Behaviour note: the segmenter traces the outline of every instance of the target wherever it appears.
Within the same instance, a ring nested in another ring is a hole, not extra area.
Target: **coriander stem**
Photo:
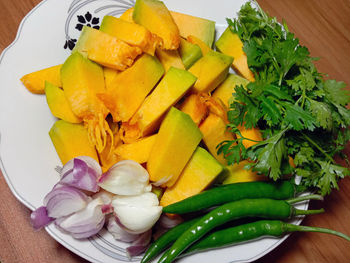
[[[258,143],[262,141],[258,141],[244,137],[241,137],[242,140],[247,140],[253,142],[257,142]]]
[[[325,152],[320,146],[316,144],[313,140],[303,133],[302,132],[303,137],[307,140],[314,146],[324,155],[334,164],[335,163],[332,157]]]
[[[305,89],[303,89],[302,96],[302,101],[301,108],[303,108],[305,103],[306,93],[305,94]]]
[[[280,74],[279,82],[279,86],[281,86],[283,78],[283,74]]]
[[[237,135],[237,133],[240,138],[238,138],[235,140],[234,141],[236,142],[240,140],[241,141],[246,140],[259,143],[261,141],[252,140],[254,139],[247,138],[242,135],[240,131],[237,127],[236,125],[233,131],[230,131],[238,136]]]

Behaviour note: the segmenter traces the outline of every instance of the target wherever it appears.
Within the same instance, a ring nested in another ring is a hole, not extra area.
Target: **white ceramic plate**
[[[70,47],[79,36],[80,32],[76,27],[80,28],[84,21],[78,22],[78,16],[85,16],[92,26],[98,25],[106,14],[118,16],[134,4],[134,0],[44,0],[29,13],[23,20],[20,26],[15,40],[8,48],[4,50],[0,58],[0,140],[0,166],[6,180],[14,195],[25,205],[32,210],[42,205],[42,200],[45,195],[59,179],[54,167],[61,164],[49,137],[48,132],[55,120],[48,108],[44,95],[36,95],[29,93],[19,80],[21,76],[40,69],[63,63],[70,53]],[[67,248],[84,258],[92,262],[107,262],[112,263],[129,261],[125,253],[126,244],[114,241],[111,235],[104,230],[95,237],[83,241],[74,239],[58,230],[53,224],[46,228],[51,236]],[[245,0],[166,0],[166,4],[169,9],[210,19],[217,22],[217,36],[221,33],[226,25],[225,17],[235,17],[238,10]],[[194,255],[179,260],[183,262],[251,262],[261,257],[276,247],[285,239],[265,238],[258,241]],[[306,210],[308,204],[304,203],[299,207]],[[140,261],[139,257],[131,261]]]

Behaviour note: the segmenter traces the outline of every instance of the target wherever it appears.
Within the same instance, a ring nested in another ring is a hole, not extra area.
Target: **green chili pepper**
[[[191,220],[182,223],[174,227],[165,233],[154,242],[151,245],[147,250],[144,255],[140,263],[145,263],[149,261],[153,258],[160,254],[163,250],[169,246],[186,230],[192,225],[199,220],[199,218],[196,218]]]
[[[276,220],[262,220],[257,222],[249,223],[214,232],[206,236],[194,244],[186,250],[185,254],[190,254],[195,253],[199,251],[222,247],[234,244],[259,238],[265,236],[270,236],[279,237],[285,234],[292,232],[315,232],[326,233],[336,235],[350,241],[350,237],[342,233],[332,230],[323,228],[295,225]]]
[[[197,222],[188,228],[174,243],[169,250],[165,252],[158,262],[163,263],[167,262],[167,263],[171,262],[193,243],[198,240],[214,228],[233,220],[246,217],[256,217],[272,219],[279,219],[281,220],[290,218],[297,215],[316,214],[324,211],[323,209],[317,210],[300,210],[295,208],[286,201],[282,200],[264,199],[245,199],[228,203],[216,208],[205,215]]]
[[[303,191],[305,189],[295,185],[288,181],[282,181],[278,182],[254,182],[238,183],[221,186],[211,189],[173,204],[167,206],[163,208],[163,213],[181,214],[198,211],[223,204],[225,203],[248,198],[268,198],[281,200],[293,197],[299,192]]]

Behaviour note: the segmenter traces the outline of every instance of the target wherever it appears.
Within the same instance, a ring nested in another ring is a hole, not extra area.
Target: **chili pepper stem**
[[[290,204],[292,204],[307,200],[319,200],[323,201],[324,200],[323,196],[314,194],[310,194],[312,195],[302,196],[301,196],[291,199],[285,201],[289,203]]]
[[[316,227],[304,226],[296,225],[285,223],[284,226],[286,232],[316,232],[330,234],[338,236],[345,239],[345,240],[350,241],[350,236],[348,236],[344,234],[334,230],[324,228]]]
[[[309,215],[323,213],[324,211],[323,207],[322,209],[314,210],[305,210],[295,209],[294,212],[295,210],[294,214],[295,216],[302,215]]]

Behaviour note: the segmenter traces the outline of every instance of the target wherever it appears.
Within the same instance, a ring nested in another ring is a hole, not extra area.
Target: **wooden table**
[[[288,24],[290,29],[300,39],[301,43],[309,48],[311,55],[322,58],[316,63],[319,71],[328,73],[330,78],[344,81],[350,84],[350,0],[345,0],[259,0],[261,7],[279,19],[284,18]],[[30,210],[15,199],[2,176],[0,176],[0,263],[62,262],[69,263],[86,261],[75,255],[55,241],[44,231],[34,232],[29,223]],[[336,237],[314,233],[296,233],[287,239],[283,244],[260,260],[258,262],[350,262],[350,243]],[[321,215],[308,217],[302,224],[330,228],[346,233],[350,236],[350,178],[346,178],[339,183],[341,191],[335,191],[322,202],[311,203],[312,208],[324,207],[327,212]],[[0,52],[14,40],[19,23],[26,13],[30,11],[41,0],[0,0]]]

